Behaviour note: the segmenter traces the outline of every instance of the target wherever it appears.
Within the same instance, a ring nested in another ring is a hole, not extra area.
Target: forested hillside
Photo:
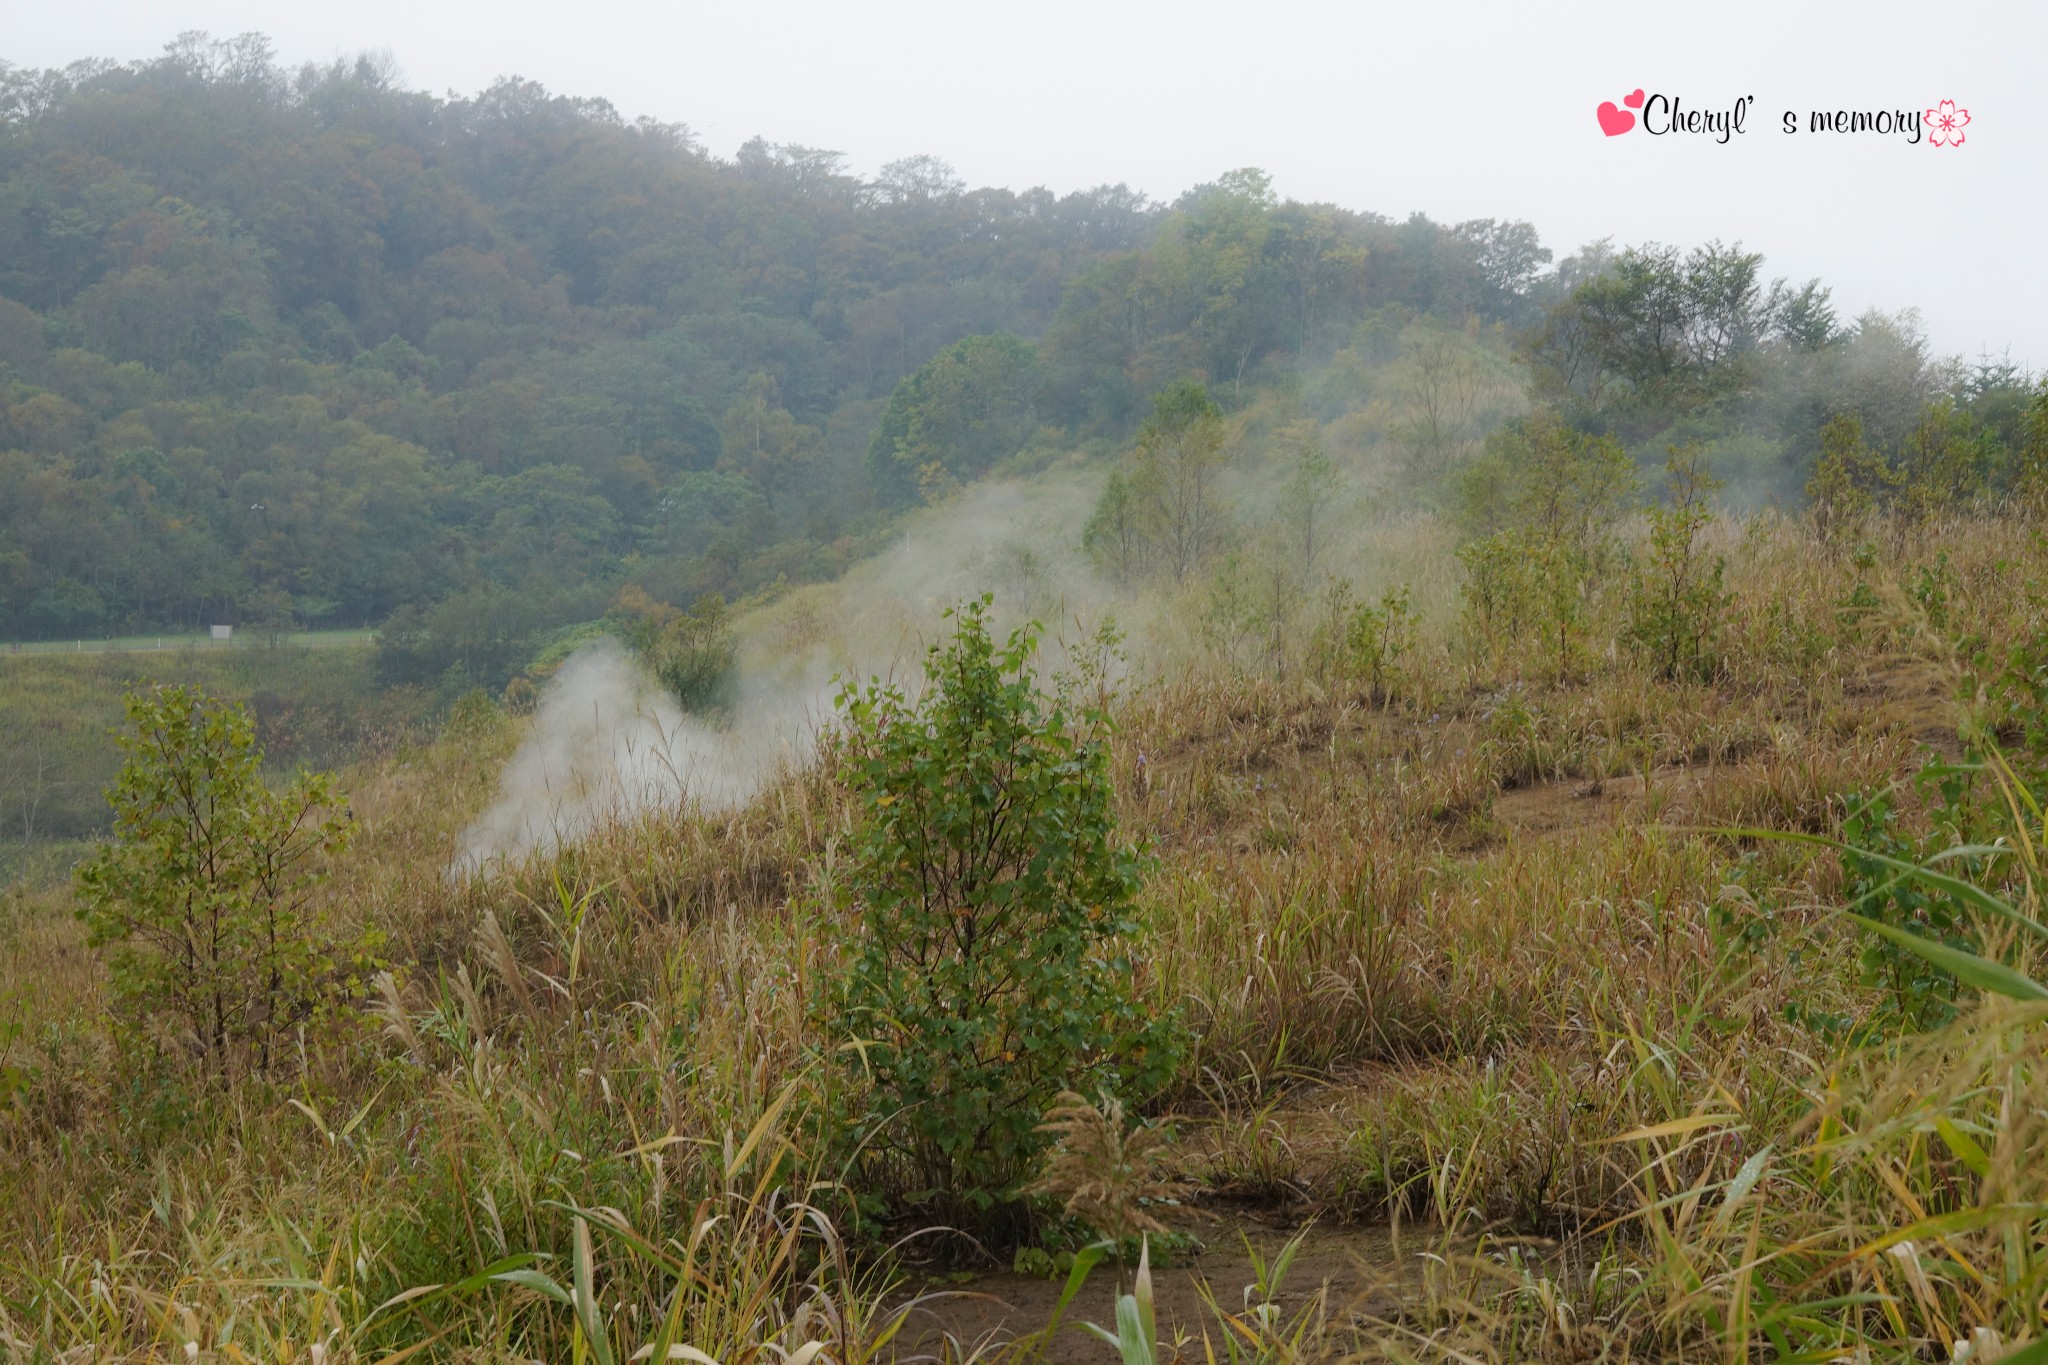
[[[1844,445],[1952,492],[2009,484],[2027,448],[2027,376],[2001,362],[1966,366],[1930,355],[1912,314],[1838,320],[1821,285],[1767,281],[1760,256],[1736,246],[1588,248],[1555,264],[1529,224],[1488,219],[1451,226],[1278,199],[1260,171],[1234,170],[1164,206],[1119,185],[1070,194],[965,187],[942,162],[913,155],[864,180],[831,151],[750,142],[730,162],[708,155],[684,127],[625,121],[604,101],[559,97],[515,78],[463,100],[405,90],[371,62],[284,71],[258,37],[216,43],[195,34],[151,62],[0,71],[0,634],[49,639],[212,624],[383,626],[383,680],[500,687],[552,628],[599,617],[628,585],[673,605],[833,575],[873,545],[893,512],[997,469],[1123,443],[1171,382],[1205,380],[1226,412],[1267,396],[1354,464],[1392,470],[1423,496],[1507,414],[1497,396],[1513,389],[1657,463],[1668,439],[1702,439],[1738,501],[1799,496],[1830,415],[1855,416],[1861,435]]]
[[[427,674],[547,625],[596,615],[629,580],[668,601],[833,573],[935,462],[963,479],[1031,444],[1128,430],[1158,384],[1191,371],[1236,387],[1335,352],[1376,312],[1516,319],[1543,254],[1527,226],[1436,225],[1274,200],[1262,175],[1239,171],[1164,207],[1118,185],[1073,194],[965,188],[942,163],[913,156],[863,180],[830,151],[750,142],[731,162],[708,156],[684,127],[626,122],[605,102],[559,97],[518,79],[454,101],[402,89],[369,63],[283,71],[259,38],[216,43],[195,36],[148,63],[0,73],[0,631],[29,639],[288,616],[303,625],[396,622]],[[929,384],[902,458],[867,459],[886,401],[904,376],[966,337],[981,337]],[[1001,420],[978,441],[950,442],[945,424],[996,385]]]

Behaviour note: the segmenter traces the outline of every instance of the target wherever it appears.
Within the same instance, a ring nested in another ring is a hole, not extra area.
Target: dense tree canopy
[[[869,449],[870,474],[877,492],[888,502],[907,503],[937,478],[968,479],[984,474],[997,461],[1020,450],[1034,434],[1041,380],[1034,346],[1015,335],[969,337],[942,352],[896,386]]]
[[[1589,248],[1555,266],[1528,223],[1489,219],[1448,226],[1281,200],[1262,171],[1236,169],[1164,206],[1119,185],[1070,194],[968,188],[936,158],[908,156],[863,179],[830,150],[750,141],[730,161],[709,156],[685,127],[623,120],[610,106],[509,78],[467,100],[406,91],[373,61],[282,70],[262,39],[187,36],[151,62],[0,71],[0,634],[49,638],[244,620],[389,625],[394,667],[414,681],[516,653],[547,629],[599,616],[627,586],[674,605],[834,573],[871,544],[894,511],[1058,441],[1129,440],[1162,390],[1199,382],[1227,412],[1285,390],[1323,422],[1352,413],[1410,469],[1434,476],[1471,453],[1525,380],[1534,401],[1652,461],[1668,439],[1700,439],[1798,493],[1831,416],[1850,412],[1884,460],[2004,487],[2026,446],[2027,377],[1989,361],[1971,371],[1931,355],[1912,315],[1838,320],[1821,285],[1766,281],[1760,257],[1738,246]]]
[[[47,637],[242,619],[260,597],[310,624],[380,622],[408,606],[407,630],[456,595],[515,593],[540,618],[588,616],[629,580],[671,601],[834,571],[891,507],[916,498],[922,468],[971,479],[1047,425],[1124,435],[1163,382],[1191,376],[1238,387],[1274,367],[1329,354],[1376,307],[1518,317],[1543,251],[1526,225],[1470,224],[1456,230],[1277,200],[1262,173],[1238,170],[1163,207],[1120,185],[1071,194],[969,188],[933,157],[908,157],[863,180],[829,150],[751,142],[730,161],[708,156],[684,127],[622,120],[611,107],[510,78],[467,100],[403,90],[373,61],[282,70],[262,39],[185,37],[154,61],[33,71],[0,66],[0,633]]]
[[[1834,416],[1853,416],[1884,460],[1927,466],[1927,442],[1971,445],[1982,469],[1977,488],[2008,487],[2028,457],[2024,415],[2034,398],[2029,377],[2009,362],[1986,356],[1972,366],[1932,354],[1915,313],[1870,313],[1844,325],[1820,282],[1766,281],[1761,255],[1714,241],[1690,251],[1654,244],[1612,252],[1603,241],[1572,257],[1536,289],[1547,306],[1520,337],[1533,395],[1588,431],[1617,436],[1652,463],[1670,440],[1711,441],[1722,463],[1773,477],[1771,491],[1794,500],[1822,445],[1822,430]],[[1934,406],[1948,415],[1940,435],[1928,428]]]

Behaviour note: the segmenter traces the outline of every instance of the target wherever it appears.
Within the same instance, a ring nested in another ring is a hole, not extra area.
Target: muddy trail
[[[1398,1256],[1394,1234],[1386,1226],[1335,1223],[1294,1224],[1277,1215],[1269,1217],[1232,1212],[1209,1221],[1188,1221],[1179,1228],[1199,1239],[1200,1247],[1152,1267],[1158,1336],[1168,1355],[1202,1359],[1204,1332],[1222,1357],[1219,1312],[1243,1318],[1260,1303],[1274,1304],[1280,1324],[1294,1324],[1303,1313],[1319,1314],[1335,1325],[1355,1315],[1381,1315],[1395,1308],[1404,1286],[1417,1279],[1422,1233],[1406,1238]],[[1007,1270],[918,1284],[902,1297],[917,1301],[899,1339],[902,1358],[957,1358],[982,1345],[1000,1345],[1042,1330],[1054,1320],[1067,1276],[1038,1277]],[[1116,1295],[1129,1286],[1131,1269],[1107,1260],[1097,1266],[1064,1314],[1042,1357],[1053,1365],[1099,1365],[1115,1353],[1083,1327],[1088,1322],[1114,1330]],[[1260,1292],[1260,1263],[1270,1277],[1291,1238],[1301,1240],[1283,1275]]]

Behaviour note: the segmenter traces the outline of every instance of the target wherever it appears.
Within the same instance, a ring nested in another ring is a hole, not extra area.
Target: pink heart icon
[[[1645,101],[1645,93],[1643,89],[1637,88],[1624,99],[1623,103],[1630,109],[1641,109]]]
[[[1625,133],[1634,127],[1636,120],[1633,114],[1621,109],[1612,101],[1605,101],[1598,106],[1597,115],[1604,134],[1611,137]]]

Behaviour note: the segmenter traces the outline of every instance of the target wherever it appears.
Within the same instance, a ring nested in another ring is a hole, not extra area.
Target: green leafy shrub
[[[2011,737],[2019,747],[2007,756],[2016,762],[2031,784],[2048,787],[2048,595],[2037,582],[2029,581],[2019,588],[2029,621],[2038,623],[2008,639],[1980,641],[1973,652],[1966,688],[1982,687],[1982,704],[1973,722],[1978,729]]]
[[[1936,822],[1933,834],[1919,839],[1901,830],[1890,792],[1849,795],[1841,830],[1845,905],[1871,921],[1966,954],[1981,950],[1975,920],[1961,898],[1937,884],[1900,874],[1899,863],[1922,864],[1942,854],[1941,868],[1949,875],[1981,883],[1989,867],[1985,856],[1966,851],[1972,800],[1970,769],[1937,762],[1926,764],[1919,777]],[[1882,1028],[1931,1029],[1954,1018],[1960,985],[1953,973],[1896,939],[1879,934],[1866,938],[1860,960],[1864,983],[1882,992],[1885,1001],[1875,1022]]]
[[[1910,588],[1911,597],[1921,613],[1926,625],[1937,633],[1950,630],[1952,614],[1961,586],[1951,565],[1946,551],[1940,551],[1932,564],[1916,566]]]
[[[1532,528],[1512,528],[1460,546],[1456,555],[1468,574],[1463,590],[1473,636],[1492,649],[1504,650],[1529,638],[1550,655],[1550,668],[1563,677],[1582,661],[1590,598],[1596,592],[1606,558],[1606,545],[1546,534]]]
[[[1579,663],[1590,602],[1613,554],[1613,524],[1637,481],[1625,451],[1615,439],[1574,431],[1551,412],[1539,411],[1490,438],[1485,455],[1469,463],[1458,478],[1458,515],[1466,534],[1457,554],[1467,573],[1464,593],[1475,637],[1497,651],[1517,643],[1525,632],[1534,631],[1561,675]]]
[[[1247,554],[1235,551],[1228,553],[1211,578],[1199,619],[1199,637],[1221,665],[1232,672],[1285,676],[1289,663],[1301,586],[1286,562],[1272,553]]]
[[[1889,794],[1850,794],[1842,826],[1845,903],[1865,915],[1958,948],[1973,948],[1956,932],[1964,926],[1951,898],[1931,894],[1921,883],[1899,879],[1880,858],[1914,859],[1918,846],[1897,828],[1897,816]],[[1887,1016],[1908,1026],[1923,1029],[1954,1016],[1955,978],[1883,938],[1866,938],[1860,959],[1864,980],[1888,990]]]
[[[612,617],[619,630],[664,687],[688,710],[714,709],[727,703],[737,650],[729,606],[719,593],[701,595],[686,612],[653,600],[641,589],[629,586],[614,603]]]
[[[1877,560],[1876,545],[1865,540],[1856,546],[1849,559],[1855,576],[1848,589],[1835,601],[1835,617],[1845,642],[1865,642],[1883,629],[1879,611],[1884,603],[1871,579]]]
[[[1648,509],[1651,531],[1647,563],[1638,566],[1632,577],[1628,607],[1627,638],[1656,672],[1666,680],[1710,681],[1719,666],[1718,645],[1729,596],[1724,587],[1725,558],[1707,553],[1701,541],[1712,516],[1711,494],[1721,485],[1707,474],[1702,448],[1696,443],[1670,447],[1667,465],[1669,504]]]
[[[1898,479],[1882,455],[1867,444],[1861,419],[1853,414],[1835,414],[1820,431],[1820,454],[1805,488],[1815,532],[1824,547],[1833,552],[1874,507],[1879,506],[1897,487]]]
[[[1120,582],[1128,582],[1144,572],[1161,572],[1177,585],[1185,583],[1232,540],[1230,512],[1219,484],[1230,461],[1230,429],[1222,411],[1201,383],[1183,380],[1155,394],[1154,409],[1140,429],[1126,470],[1113,473],[1083,531],[1083,548]]]
[[[886,502],[906,506],[915,487],[945,483],[954,486],[978,478],[1029,443],[1038,426],[1036,407],[1041,382],[1035,345],[1013,334],[970,336],[940,352],[897,385],[868,449],[869,475]]]
[[[505,714],[497,701],[482,688],[473,688],[457,697],[443,726],[443,737],[461,740],[474,740],[488,734],[500,724]]]
[[[840,771],[855,800],[851,875],[843,891],[857,913],[857,932],[831,1000],[836,1037],[854,1040],[837,1054],[869,1080],[849,1127],[876,1189],[908,1197],[993,1237],[1016,1239],[1030,1224],[1020,1187],[1033,1175],[1049,1139],[1040,1126],[1048,1105],[1063,1089],[1144,1102],[1172,1077],[1176,1052],[1174,1019],[1146,1016],[1134,987],[1135,900],[1144,864],[1116,827],[1101,711],[1041,692],[1031,674],[1036,628],[1014,632],[1000,648],[991,639],[985,597],[956,613],[953,637],[927,655],[927,688],[916,696],[878,682],[844,688],[838,700],[845,719]]]
[[[169,686],[130,693],[125,706],[134,733],[121,741],[126,760],[109,796],[116,818],[113,837],[78,869],[79,914],[95,947],[111,947],[109,965],[121,1029],[128,1040],[181,1046],[208,1076],[227,1078],[247,1070],[266,1075],[283,1059],[293,1032],[328,1017],[358,993],[379,942],[374,932],[346,935],[313,903],[328,860],[348,845],[354,825],[325,775],[300,774],[283,793],[266,788],[247,711],[188,687]]]
[[[1462,544],[1455,553],[1466,575],[1462,590],[1472,636],[1492,649],[1502,649],[1520,639],[1537,618],[1539,585],[1524,538],[1514,531],[1501,531]]]
[[[1341,580],[1331,585],[1324,599],[1324,618],[1310,640],[1311,672],[1326,685],[1346,681],[1364,682],[1375,704],[1384,705],[1392,700],[1401,683],[1403,659],[1416,648],[1418,620],[1406,585],[1384,591],[1376,605],[1353,600],[1349,583]]]
[[[514,678],[508,683],[501,697],[501,705],[507,714],[515,716],[529,716],[538,708],[539,690],[530,678],[522,675]]]

